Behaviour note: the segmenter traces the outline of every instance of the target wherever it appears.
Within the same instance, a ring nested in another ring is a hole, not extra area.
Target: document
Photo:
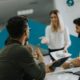
[[[63,50],[61,50],[59,51],[52,52],[50,53],[52,57],[56,60],[58,60],[62,58],[69,57],[72,55],[69,53],[68,52],[64,53]]]

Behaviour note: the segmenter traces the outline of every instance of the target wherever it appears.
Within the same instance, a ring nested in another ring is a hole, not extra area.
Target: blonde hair
[[[54,30],[55,32],[60,31],[64,31],[64,24],[61,16],[58,10],[52,10],[49,14],[50,17],[53,13],[54,14],[58,17],[58,22],[57,26],[55,25],[50,24],[53,26],[51,27],[53,32]]]

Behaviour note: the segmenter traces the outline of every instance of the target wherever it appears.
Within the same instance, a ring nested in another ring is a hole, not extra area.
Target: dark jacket
[[[80,38],[80,32],[78,35],[78,38]]]
[[[37,80],[44,80],[45,74],[45,68],[44,63],[41,63],[37,65],[35,62],[33,57],[31,53],[27,50],[25,46],[22,46],[20,42],[12,40],[13,41],[10,41],[9,45],[8,45],[1,51],[0,56],[0,80],[34,80],[32,79]]]

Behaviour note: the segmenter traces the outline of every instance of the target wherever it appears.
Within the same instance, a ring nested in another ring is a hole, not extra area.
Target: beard
[[[24,45],[27,45],[27,43],[29,39],[30,38],[26,38],[25,41]]]
[[[79,35],[80,31],[76,29],[76,33],[78,33]]]

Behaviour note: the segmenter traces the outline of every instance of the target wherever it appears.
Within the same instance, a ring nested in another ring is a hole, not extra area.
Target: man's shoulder
[[[20,54],[29,53],[26,47],[22,45],[18,44],[12,44],[7,46],[6,46],[4,50],[8,50],[9,54],[11,52],[17,55],[19,53]]]
[[[26,57],[31,58],[32,57],[32,53],[29,51],[28,50],[26,46],[22,45],[15,45],[12,53],[15,54],[15,56],[16,56],[23,59],[28,58]],[[13,53],[13,52],[14,52],[15,53]]]
[[[28,50],[26,46],[22,45],[13,45],[13,47],[16,51],[23,52],[28,52]]]

